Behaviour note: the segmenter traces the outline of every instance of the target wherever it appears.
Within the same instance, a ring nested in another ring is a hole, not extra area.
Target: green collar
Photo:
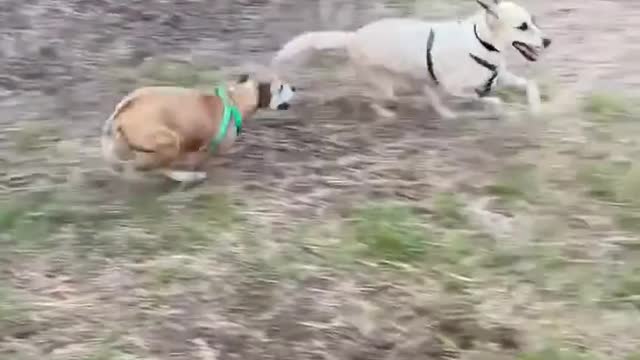
[[[225,138],[227,134],[231,119],[233,117],[236,129],[236,133],[239,135],[242,130],[242,115],[237,106],[233,105],[227,94],[226,89],[222,86],[218,86],[215,90],[215,94],[220,98],[223,104],[223,110],[222,121],[218,133],[215,138],[211,140],[210,147],[213,152],[217,147]]]

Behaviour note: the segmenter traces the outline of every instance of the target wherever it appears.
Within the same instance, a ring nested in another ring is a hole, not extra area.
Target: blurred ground
[[[640,5],[630,1],[526,1],[555,43],[537,67],[526,69],[514,54],[515,68],[538,75],[548,97],[546,116],[532,122],[516,104],[505,119],[493,119],[472,108],[464,119],[444,123],[416,104],[405,106],[398,121],[377,122],[349,84],[339,79],[349,72],[329,61],[288,74],[304,94],[293,112],[286,115],[264,113],[248,125],[232,164],[212,170],[209,182],[190,190],[158,185],[150,189],[108,177],[99,158],[98,128],[120,97],[137,85],[153,83],[210,87],[248,63],[266,63],[275,49],[296,33],[314,29],[350,29],[376,18],[392,14],[437,17],[467,14],[477,8],[473,1],[251,1],[80,1],[5,0],[0,6],[0,125],[0,359],[526,359],[637,359],[640,341],[640,170],[634,161],[640,153],[637,91],[640,47],[635,29]],[[515,94],[501,94],[518,102]]]

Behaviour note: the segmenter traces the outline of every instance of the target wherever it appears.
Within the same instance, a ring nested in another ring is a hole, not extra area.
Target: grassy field
[[[99,154],[97,137],[71,138],[52,119],[5,128],[0,133],[0,360],[336,359],[365,360],[399,359],[528,360],[640,360],[640,166],[640,101],[629,91],[589,89],[574,93],[557,77],[549,76],[543,83],[548,104],[543,116],[532,120],[515,105],[499,120],[470,109],[468,116],[449,123],[426,117],[424,110],[403,108],[396,122],[375,122],[358,99],[328,99],[311,92],[287,119],[264,118],[249,124],[231,164],[213,170],[207,183],[185,189],[170,183],[126,183],[105,173]],[[174,84],[207,88],[225,76],[223,69],[162,60],[135,67],[109,67],[104,70],[107,84],[123,91],[144,84]],[[334,69],[311,76],[334,82]],[[571,101],[552,102],[568,91]],[[515,94],[503,93],[503,97],[521,102]]]
[[[47,124],[16,129],[2,161],[14,171],[4,179],[5,194],[0,205],[0,265],[0,353],[3,359],[225,359],[229,358],[476,359],[627,359],[638,359],[640,292],[640,170],[634,162],[639,150],[638,103],[621,95],[594,93],[579,101],[578,106],[533,124],[517,112],[507,121],[490,125],[515,137],[521,132],[536,134],[521,145],[499,144],[499,164],[479,178],[471,168],[467,179],[439,178],[440,188],[413,199],[400,196],[355,197],[312,218],[276,212],[270,198],[236,187],[206,185],[183,190],[164,183],[150,188],[121,182],[84,167],[97,160],[88,155],[82,164],[72,156],[83,144],[59,139]],[[211,72],[170,67],[162,67],[192,85]],[[412,180],[382,185],[400,191]],[[155,69],[150,77],[156,82],[175,81],[160,76]],[[402,166],[379,170],[392,178]],[[570,126],[576,137],[556,130]]]

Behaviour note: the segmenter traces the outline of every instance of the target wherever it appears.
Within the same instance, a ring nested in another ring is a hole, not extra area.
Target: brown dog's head
[[[245,84],[255,84],[257,103],[257,108],[269,108],[273,110],[288,110],[290,106],[290,102],[293,98],[296,92],[296,88],[276,77],[272,77],[270,81],[256,81],[252,79],[247,74],[243,74],[238,78],[237,83],[242,85]]]

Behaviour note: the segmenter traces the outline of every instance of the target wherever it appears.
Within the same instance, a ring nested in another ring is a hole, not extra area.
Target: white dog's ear
[[[487,12],[487,13],[492,15],[496,17],[497,18],[498,17],[497,13],[495,9],[498,4],[501,0],[476,0],[482,8],[483,7]]]

